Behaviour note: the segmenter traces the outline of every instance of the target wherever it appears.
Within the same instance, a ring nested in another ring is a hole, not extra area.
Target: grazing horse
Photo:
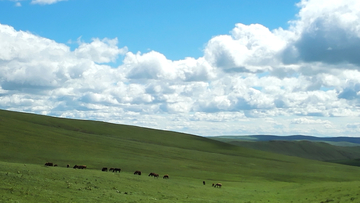
[[[113,172],[116,172],[114,173],[119,172],[120,174],[121,169],[119,168],[114,168]]]
[[[54,167],[59,166],[56,164],[54,164]]]
[[[205,185],[205,181],[203,181],[203,185]]]
[[[163,176],[163,179],[169,179],[169,175],[167,174]]]
[[[103,171],[107,172],[108,168],[107,167],[103,167],[102,170]]]
[[[147,176],[153,176],[155,179],[155,177],[158,178],[159,176],[160,175],[152,172]]]
[[[67,168],[71,167],[69,166],[71,165],[67,164]]]
[[[51,162],[47,162],[46,161],[45,166],[52,166],[55,165]]]
[[[72,168],[77,169],[85,169],[88,167],[85,165],[76,165]]]
[[[213,186],[216,187],[217,187],[221,188],[222,184],[221,183],[217,183]]]
[[[138,171],[138,170],[134,172],[134,175],[141,175],[141,171]]]
[[[113,171],[113,173],[115,168],[110,168],[109,171]]]

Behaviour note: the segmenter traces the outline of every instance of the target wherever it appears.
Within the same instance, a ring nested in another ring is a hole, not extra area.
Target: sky
[[[268,0],[241,1],[237,0],[211,1],[169,0],[128,1],[92,0],[0,0],[0,109],[40,114],[59,117],[101,121],[195,134],[200,136],[269,134],[274,135],[309,135],[325,137],[342,136],[360,137],[360,0],[304,0],[298,1]]]

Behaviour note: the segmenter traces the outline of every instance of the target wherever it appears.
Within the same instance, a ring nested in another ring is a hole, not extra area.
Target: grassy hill
[[[282,136],[260,135],[255,135],[251,136],[221,136],[209,137],[210,139],[220,141],[226,143],[257,150],[304,158],[330,162],[343,164],[356,166],[360,166],[360,146],[359,144],[360,138],[350,137],[336,137],[332,138],[328,137],[322,138],[323,137],[303,136],[299,135],[293,136]]]
[[[9,202],[13,201],[26,202],[148,202],[154,201],[169,202],[259,202],[263,201],[288,202],[318,202],[330,200],[360,200],[357,190],[360,180],[360,168],[311,160],[248,149],[198,136],[131,126],[92,121],[66,119],[0,110],[0,175],[2,182],[0,189],[0,201]],[[170,180],[157,179],[146,176],[150,172],[155,172],[161,175],[170,174]],[[66,168],[66,164],[85,164],[89,169],[81,170]],[[118,167],[122,169],[121,173],[102,172],[101,167]],[[44,167],[45,162],[56,162],[60,167]],[[223,188],[212,188],[209,183],[222,182]],[[135,177],[132,173],[136,170],[141,170],[144,175]],[[202,185],[204,179],[208,184]]]

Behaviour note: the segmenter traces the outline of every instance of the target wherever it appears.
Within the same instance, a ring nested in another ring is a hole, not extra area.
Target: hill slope
[[[211,137],[210,139],[216,140],[235,145],[258,150],[298,157],[317,160],[344,163],[348,162],[344,160],[355,160],[360,158],[360,146],[357,144],[360,139],[358,138],[345,137],[331,138],[321,138],[309,136],[273,136],[259,135],[257,136],[225,136]]]
[[[189,195],[192,188],[198,188],[194,184],[203,180],[214,182],[221,182],[229,188],[221,197],[233,197],[238,196],[237,191],[241,188],[242,194],[246,192],[245,184],[254,190],[248,194],[249,198],[257,196],[256,188],[263,188],[263,196],[268,198],[268,186],[282,190],[286,188],[290,191],[302,184],[303,191],[307,191],[309,186],[315,184],[322,185],[336,185],[336,182],[342,182],[342,187],[347,188],[345,183],[349,181],[349,188],[353,186],[350,182],[360,181],[359,168],[304,159],[249,149],[197,136],[166,131],[92,121],[66,119],[23,113],[0,110],[0,172],[6,186],[0,187],[0,194],[13,194],[14,184],[29,180],[29,186],[21,186],[30,188],[35,184],[36,188],[43,187],[43,181],[48,181],[50,175],[56,182],[55,188],[62,188],[65,180],[71,182],[66,176],[66,164],[84,164],[88,166],[83,177],[84,181],[92,179],[94,181],[100,178],[109,181],[109,176],[103,177],[101,167],[119,167],[128,181],[123,187],[129,190],[136,190],[147,187],[148,180],[134,180],[132,173],[136,170],[141,170],[145,175],[150,172],[156,172],[160,174],[170,174],[171,180],[177,180],[167,187],[173,191],[188,191]],[[56,175],[51,173],[45,173],[43,164],[48,161],[57,163]],[[79,184],[78,176],[73,171],[71,176],[77,176],[76,181],[73,180],[72,184]],[[206,197],[198,197],[200,202],[209,201]],[[79,194],[75,191],[71,190],[68,195]],[[195,202],[197,201],[183,199],[182,202]],[[22,169],[24,163],[28,165],[28,169]],[[100,187],[105,187],[111,190],[104,182]],[[276,194],[277,190],[271,189],[271,194]],[[215,203],[221,201],[217,195]],[[121,184],[121,178],[115,184]],[[20,191],[16,196],[23,195]],[[53,193],[50,189],[49,196]],[[191,189],[185,189],[188,185]]]

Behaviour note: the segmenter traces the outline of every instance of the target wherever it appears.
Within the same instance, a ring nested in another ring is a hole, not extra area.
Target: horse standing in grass
[[[167,174],[163,176],[163,179],[169,179],[169,175]]]
[[[52,166],[55,165],[51,162],[47,162],[46,161],[45,166]]]
[[[203,181],[203,185],[205,185],[205,181]]]
[[[119,172],[120,174],[121,169],[119,168],[114,168],[113,172],[116,172],[114,173]]]
[[[214,187],[218,187],[221,188],[222,184],[220,183],[216,183],[215,185],[213,184]]]
[[[136,171],[135,170],[134,175],[141,175],[141,171]]]
[[[153,176],[155,179],[155,177],[158,178],[159,176],[160,175],[152,172],[147,176]]]
[[[88,167],[85,165],[76,165],[72,168],[77,169],[85,169]]]
[[[107,167],[103,167],[102,170],[103,171],[107,172],[108,168]]]

